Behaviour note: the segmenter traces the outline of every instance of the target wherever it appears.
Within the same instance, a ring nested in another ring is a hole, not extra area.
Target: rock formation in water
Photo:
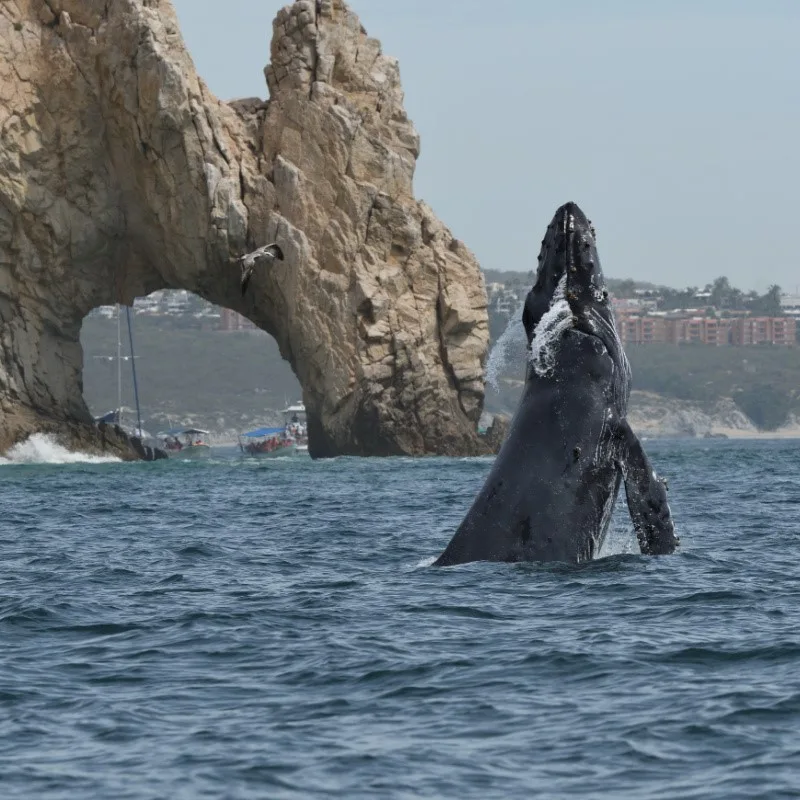
[[[508,433],[511,421],[511,417],[503,414],[498,414],[494,416],[492,421],[484,436],[484,442],[489,453],[498,453]]]
[[[74,442],[90,434],[90,417],[82,396],[79,333],[83,317],[99,304],[126,303],[160,288],[183,288],[244,314],[274,337],[302,383],[314,454],[474,453],[484,448],[476,433],[483,397],[483,364],[489,339],[483,279],[473,255],[413,194],[412,181],[420,140],[405,111],[397,61],[385,55],[341,0],[300,0],[278,12],[266,76],[271,99],[220,102],[194,72],[170,0],[0,0],[0,451],[35,430],[81,431]],[[240,295],[237,257],[276,239],[286,256],[269,271],[256,271],[245,298]]]
[[[733,436],[757,433],[757,428],[749,418],[739,409],[731,398],[722,397],[715,401],[703,403],[683,400],[643,391],[633,391],[631,397],[631,404],[628,418],[633,429],[641,436],[678,438],[685,437],[705,437],[724,434]]]

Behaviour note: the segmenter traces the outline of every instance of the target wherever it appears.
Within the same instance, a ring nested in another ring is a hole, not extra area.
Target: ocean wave
[[[4,456],[0,456],[0,465],[5,465],[56,464],[54,465],[85,463],[93,464],[110,463],[122,463],[119,458],[108,456],[100,456],[79,452],[70,451],[58,443],[55,436],[48,434],[33,434],[24,441],[15,445],[6,452]]]
[[[800,604],[800,518],[769,498],[792,499],[797,457],[795,444],[727,441],[707,453],[692,443],[654,442],[658,465],[675,476],[670,498],[684,545],[675,557],[640,556],[622,493],[604,552],[619,553],[584,564],[474,564],[443,570],[429,567],[460,522],[492,463],[445,458],[300,460],[241,469],[233,451],[229,463],[182,465],[173,460],[121,469],[36,467],[0,470],[4,508],[0,531],[5,562],[0,579],[0,706],[8,768],[3,775],[4,798],[250,796],[371,798],[376,796],[529,797],[534,786],[543,797],[688,798],[711,800],[796,796],[796,732],[800,709]],[[756,457],[775,466],[772,472],[740,467]],[[122,783],[132,772],[149,776],[147,782]],[[776,490],[775,471],[787,482]]]

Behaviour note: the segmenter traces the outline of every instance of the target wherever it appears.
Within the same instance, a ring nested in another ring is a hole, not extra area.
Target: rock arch
[[[212,95],[193,69],[170,0],[14,0],[0,4],[0,411],[0,449],[36,430],[90,431],[81,391],[80,323],[96,305],[127,302],[161,288],[183,288],[247,316],[274,337],[301,382],[309,415],[313,454],[473,453],[483,449],[475,430],[483,402],[483,364],[489,339],[484,282],[474,257],[413,194],[412,181],[420,141],[405,112],[397,62],[383,54],[342,0],[300,0],[280,11],[274,23],[270,65],[265,69],[271,99],[221,102]],[[287,257],[268,272],[259,272],[242,298],[236,257],[274,239]]]

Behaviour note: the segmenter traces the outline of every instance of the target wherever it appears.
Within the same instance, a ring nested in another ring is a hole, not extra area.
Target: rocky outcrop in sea
[[[636,391],[632,393],[628,417],[631,425],[638,434],[644,436],[669,437],[700,437],[718,435],[756,434],[758,430],[751,420],[737,407],[731,398],[721,398],[713,403],[703,404],[671,398],[648,392]]]
[[[280,11],[274,23],[270,65],[265,69],[270,98],[222,102],[213,96],[196,72],[182,40],[174,10],[169,0],[17,0],[0,3],[0,449],[40,430],[82,431],[78,439],[99,441],[82,396],[79,332],[84,315],[101,304],[126,303],[160,288],[183,288],[241,313],[274,336],[302,384],[315,455],[421,453],[470,454],[484,449],[476,431],[483,400],[483,366],[489,338],[483,277],[472,254],[412,192],[420,139],[405,111],[398,67],[341,0],[300,0]],[[286,256],[267,270],[257,270],[243,298],[235,258],[276,239]]]

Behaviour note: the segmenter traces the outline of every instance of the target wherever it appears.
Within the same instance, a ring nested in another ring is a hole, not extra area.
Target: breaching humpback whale
[[[617,331],[596,248],[594,228],[576,203],[568,203],[557,210],[542,242],[536,281],[525,301],[523,321],[528,341],[528,364],[524,391],[507,436],[484,485],[459,528],[435,565],[446,566],[475,561],[586,561],[597,555],[607,532],[620,483],[624,481],[628,506],[642,554],[671,554],[678,544],[666,496],[666,483],[656,475],[640,443],[626,420],[631,378],[630,368]]]

